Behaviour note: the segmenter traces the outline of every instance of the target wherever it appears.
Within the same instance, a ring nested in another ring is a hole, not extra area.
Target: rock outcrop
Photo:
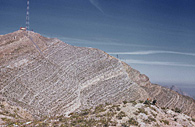
[[[100,50],[92,48],[77,47],[69,45],[57,39],[52,39],[43,37],[39,34],[30,31],[29,36],[25,32],[20,30],[9,34],[0,36],[0,64],[1,68],[0,75],[0,90],[1,100],[4,100],[12,105],[19,106],[25,109],[37,118],[44,116],[64,115],[79,109],[84,109],[106,103],[118,103],[128,99],[128,101],[135,100],[144,100],[147,98],[156,98],[161,106],[173,108],[178,107],[185,113],[195,117],[195,103],[193,99],[181,95],[166,88],[156,85],[151,84],[148,77],[140,73],[125,63],[115,58]]]

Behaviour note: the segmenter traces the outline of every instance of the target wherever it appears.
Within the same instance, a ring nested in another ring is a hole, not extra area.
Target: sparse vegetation
[[[118,112],[119,111],[122,110],[118,107],[116,108]]]
[[[93,109],[94,108],[89,109],[85,109],[77,112],[70,113],[68,117],[63,116],[63,115],[51,118],[45,117],[40,120],[36,120],[29,124],[27,125],[31,126],[35,126],[42,127],[50,126],[57,127],[57,126],[62,127],[68,127],[72,126],[79,127],[94,127],[92,126],[101,127],[106,127],[120,125],[120,123],[122,127],[139,126],[139,124],[137,120],[136,119],[137,116],[133,118],[129,118],[129,120],[125,119],[122,118],[126,117],[127,119],[127,115],[123,110],[123,104],[121,105],[99,105]],[[142,119],[142,120],[146,125],[150,125],[160,127],[160,125],[155,121],[157,121],[156,117],[157,115],[155,112],[155,108],[151,106],[152,107],[149,108],[153,110],[150,110],[151,115],[146,119]],[[11,119],[6,118],[2,118],[3,121],[7,124],[5,125],[9,127],[17,125],[20,126],[24,126],[26,123],[19,120],[18,121],[14,121]],[[138,110],[133,114],[138,115],[140,114],[138,113],[143,113],[147,115],[148,115],[148,112],[144,109],[145,107],[144,105],[142,108],[138,108]],[[164,119],[163,119],[159,121],[165,125],[170,125],[169,121]],[[14,115],[9,112],[5,111],[4,115],[10,116],[10,114],[13,115],[10,117],[14,117]],[[126,121],[123,123],[118,122],[122,120],[122,119]],[[195,121],[195,119],[185,119],[191,121]],[[16,111],[18,110],[14,110],[12,111]],[[176,118],[175,121],[177,121]]]
[[[139,113],[137,112],[132,113],[135,115],[139,115]]]
[[[89,109],[84,109],[86,110],[82,110],[80,114],[83,115],[81,116],[87,115],[91,112],[90,111]]]
[[[138,108],[138,112],[137,110],[138,113],[143,113],[147,115],[148,115],[148,114],[147,110],[146,112],[144,108]]]
[[[169,121],[165,120],[160,120],[161,123],[162,121],[165,125],[169,125]]]
[[[155,107],[150,106],[151,109],[155,111],[157,110],[154,108]]]
[[[156,122],[156,119],[155,119],[150,116],[147,118],[151,121]]]
[[[126,99],[124,102],[123,100],[123,104],[127,104],[127,103]]]
[[[156,114],[152,112],[151,113],[156,119],[157,114]]]
[[[6,107],[4,105],[0,104],[0,107],[2,108]]]
[[[126,116],[125,112],[121,111],[116,117],[116,118],[121,119]]]
[[[174,110],[175,112],[180,113],[182,112],[181,109],[180,109],[176,107]]]
[[[104,105],[102,104],[98,106],[95,108],[94,114],[95,112],[95,114],[98,113],[103,112],[107,109],[104,109]]]
[[[144,101],[143,100],[139,100],[139,103],[143,103]]]
[[[128,121],[129,124],[132,125],[138,126],[138,122],[133,118],[130,118]]]
[[[164,107],[161,107],[162,110],[166,110],[168,108]]]
[[[135,100],[134,101],[130,101],[130,103],[132,103],[134,105],[138,104],[137,103]]]

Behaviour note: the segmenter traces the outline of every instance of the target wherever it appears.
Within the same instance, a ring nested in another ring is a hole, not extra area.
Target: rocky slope
[[[194,119],[184,114],[178,112],[180,111],[174,111],[170,109],[162,108],[157,107],[159,106],[151,105],[146,105],[141,102],[143,101],[130,101],[132,102],[122,101],[124,102],[116,105],[111,104],[101,105],[91,109],[85,109],[78,112],[74,112],[70,113],[68,117],[63,116],[51,117],[46,117],[39,120],[22,119],[18,119],[14,118],[10,115],[9,118],[3,118],[3,123],[1,124],[8,126],[13,126],[40,127],[40,126],[47,127],[45,126],[56,127],[98,127],[127,127],[131,126],[131,127],[135,126],[144,127],[179,127],[194,127],[195,125],[195,119]]]
[[[135,70],[125,63],[115,58],[100,50],[91,48],[77,47],[69,45],[57,39],[52,39],[43,37],[39,34],[32,32],[31,31],[28,37],[25,31],[16,31],[16,32],[0,36],[0,64],[1,68],[0,75],[0,99],[5,101],[11,105],[21,107],[34,116],[34,118],[40,118],[46,116],[55,116],[66,115],[73,111],[93,107],[107,102],[112,104],[119,103],[125,100],[129,101],[138,100],[144,100],[147,98],[155,98],[159,101],[159,106],[173,108],[179,108],[184,113],[194,117],[195,115],[195,101],[189,97],[183,96],[169,89],[157,85],[151,84],[147,76],[139,73],[139,71]]]

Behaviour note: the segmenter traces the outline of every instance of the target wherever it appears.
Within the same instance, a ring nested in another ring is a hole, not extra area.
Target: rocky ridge
[[[149,78],[145,75],[134,69],[125,63],[115,58],[100,50],[92,48],[77,47],[69,45],[57,39],[46,38],[34,32],[30,32],[30,37],[28,37],[25,31],[20,30],[6,35],[0,35],[0,64],[1,68],[0,75],[0,90],[1,100],[5,101],[11,105],[21,107],[31,114],[35,118],[41,118],[45,116],[55,116],[66,115],[71,112],[96,106],[100,104],[109,103],[115,104],[126,100],[130,101],[137,100],[144,100],[147,98],[157,98],[160,107],[179,108],[184,113],[194,117],[195,115],[195,101],[191,98],[179,94],[166,88],[150,83]]]

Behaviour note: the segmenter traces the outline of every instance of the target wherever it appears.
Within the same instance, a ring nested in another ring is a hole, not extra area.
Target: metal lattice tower
[[[30,10],[29,5],[29,0],[27,0],[27,6],[26,19],[26,30],[29,31],[29,8]]]

